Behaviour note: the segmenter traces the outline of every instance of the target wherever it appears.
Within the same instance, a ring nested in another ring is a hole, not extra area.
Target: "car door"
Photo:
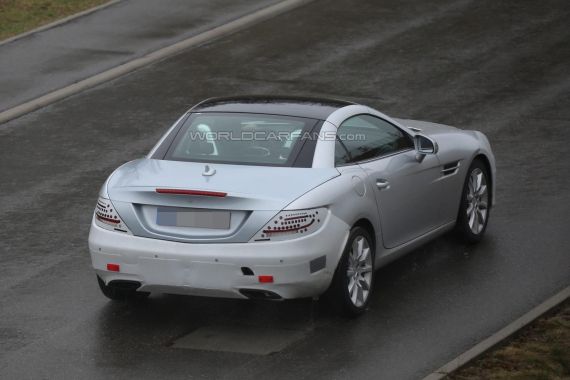
[[[386,248],[396,247],[422,235],[437,227],[441,224],[440,208],[441,198],[440,164],[436,155],[426,155],[421,162],[417,160],[412,137],[406,132],[385,120],[368,114],[361,114],[347,119],[340,126],[337,132],[337,141],[335,151],[336,166],[357,163],[367,174],[367,188],[374,192],[381,221],[383,241]]]

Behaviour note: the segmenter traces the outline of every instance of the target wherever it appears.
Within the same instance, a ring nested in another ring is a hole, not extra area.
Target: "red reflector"
[[[186,195],[206,196],[219,197],[225,197],[228,193],[222,192],[196,190],[174,189],[170,189],[156,188],[157,193],[165,194]]]
[[[120,266],[119,264],[109,263],[107,265],[107,270],[110,271],[116,272],[120,272]]]
[[[259,275],[258,278],[260,283],[273,283],[274,281],[273,276],[271,275]]]

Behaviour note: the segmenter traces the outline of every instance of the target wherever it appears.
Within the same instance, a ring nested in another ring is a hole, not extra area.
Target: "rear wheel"
[[[490,213],[489,201],[490,187],[489,174],[484,164],[479,160],[475,160],[470,167],[465,181],[459,213],[457,221],[457,229],[460,235],[469,243],[476,243],[481,240],[486,230]]]
[[[351,230],[347,243],[331,284],[328,294],[328,298],[338,311],[347,316],[357,316],[363,313],[367,308],[373,288],[374,272],[373,266],[374,260],[374,248],[373,241],[367,230],[361,227],[356,227]]]
[[[104,281],[97,275],[98,284],[102,293],[108,298],[112,300],[118,301],[122,301],[132,299],[143,299],[148,297],[151,294],[147,292],[137,292],[135,287],[128,285],[128,282],[122,283],[118,282],[116,285],[112,286],[106,285]]]

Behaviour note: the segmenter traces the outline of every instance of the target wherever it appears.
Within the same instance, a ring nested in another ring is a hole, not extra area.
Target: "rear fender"
[[[368,187],[364,170],[357,165],[338,167],[337,168],[341,175],[328,181],[308,192],[301,197],[289,204],[286,208],[288,210],[303,209],[315,207],[325,206],[329,208],[331,216],[343,221],[346,223],[345,239],[343,240],[345,243],[351,228],[361,219],[365,219],[369,221],[373,227],[373,231],[376,243],[376,262],[383,254],[382,250],[383,244],[382,233],[376,201],[373,190]],[[337,260],[339,260],[345,245],[339,248],[337,255]]]

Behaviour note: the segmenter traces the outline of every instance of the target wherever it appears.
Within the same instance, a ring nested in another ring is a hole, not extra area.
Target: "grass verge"
[[[554,312],[540,318],[524,329],[503,345],[477,359],[472,363],[449,376],[449,380],[473,380],[477,379],[502,380],[570,380],[570,301],[567,301]]]
[[[35,28],[93,7],[107,2],[110,0],[0,0],[0,41]]]

